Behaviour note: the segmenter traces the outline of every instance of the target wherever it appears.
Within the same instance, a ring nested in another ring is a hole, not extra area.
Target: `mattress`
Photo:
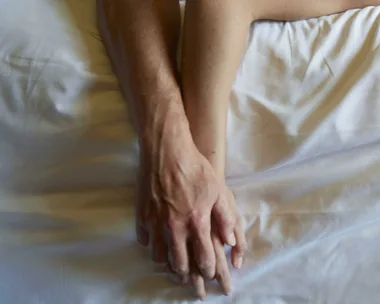
[[[253,25],[247,38],[247,49],[235,81],[228,117],[228,144],[227,181],[235,193],[239,211],[243,218],[249,249],[242,270],[232,270],[233,292],[229,297],[221,296],[217,284],[209,283],[207,303],[302,304],[338,304],[377,303],[380,296],[380,45],[379,25],[380,8],[369,7],[331,16],[290,23],[260,22]],[[149,252],[136,244],[133,219],[134,188],[138,156],[137,142],[127,109],[96,29],[94,0],[0,0],[0,304],[93,304],[188,303],[196,300],[190,289],[174,284],[160,267],[151,263]]]

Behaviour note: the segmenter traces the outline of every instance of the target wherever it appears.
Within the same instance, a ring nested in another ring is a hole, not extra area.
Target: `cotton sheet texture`
[[[380,295],[380,45],[379,25],[380,9],[374,7],[316,19],[291,23],[262,22],[253,26],[247,41],[247,51],[237,76],[228,117],[228,182],[234,190],[249,244],[249,250],[242,271],[232,271],[234,290],[230,297],[219,296],[217,285],[210,284],[208,303],[302,304],[334,304],[379,303]],[[161,269],[151,263],[148,252],[136,245],[133,224],[134,183],[138,158],[136,138],[128,118],[127,110],[95,26],[95,0],[0,0],[0,302],[6,304],[80,304],[185,303],[194,299],[188,290],[172,284]]]

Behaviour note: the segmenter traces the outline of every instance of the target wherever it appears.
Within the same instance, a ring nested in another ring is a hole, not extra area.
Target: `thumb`
[[[235,210],[232,210],[231,205],[233,204],[229,204],[226,198],[218,200],[214,206],[212,212],[212,214],[219,229],[219,233],[224,243],[230,246],[234,247],[236,244],[236,240],[234,231],[236,220],[236,214]]]

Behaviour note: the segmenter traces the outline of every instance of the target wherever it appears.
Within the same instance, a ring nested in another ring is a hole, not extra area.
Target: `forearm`
[[[199,150],[211,163],[219,176],[224,176],[226,143],[226,129],[227,113],[232,86],[243,52],[251,17],[233,1],[196,1],[188,0],[186,10],[182,62],[182,77],[183,95],[186,112],[190,125],[193,138]]]
[[[180,22],[179,4],[177,0],[98,0],[97,9],[99,28],[107,51],[110,58],[124,94],[129,102],[137,132],[141,140],[156,130],[161,130],[168,121],[167,116],[176,116],[180,120],[185,117],[183,107],[180,101],[180,92],[178,84],[176,65],[176,53],[179,36]]]

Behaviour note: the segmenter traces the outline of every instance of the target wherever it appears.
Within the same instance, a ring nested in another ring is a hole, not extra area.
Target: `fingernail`
[[[227,239],[228,245],[233,246],[237,245],[236,244],[236,239],[234,233],[232,233],[228,235]]]
[[[239,257],[236,262],[236,268],[240,269],[242,267],[243,259],[242,257]]]

